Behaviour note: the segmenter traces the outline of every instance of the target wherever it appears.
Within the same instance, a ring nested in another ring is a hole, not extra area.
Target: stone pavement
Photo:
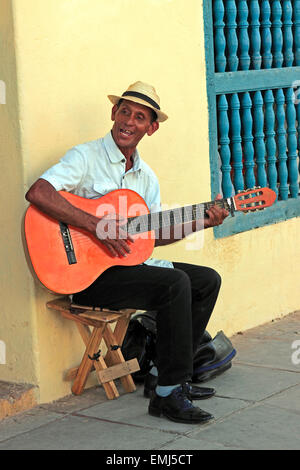
[[[143,397],[143,390],[141,384],[135,393],[122,395],[118,400],[107,401],[102,388],[96,387],[85,391],[82,396],[70,396],[55,402],[39,406],[27,411],[0,421],[0,450],[56,450],[102,450],[111,451],[111,455],[122,455],[122,451],[150,450],[159,453],[170,451],[192,454],[198,450],[254,450],[258,449],[283,450],[300,449],[300,312],[295,312],[285,317],[231,338],[237,350],[237,355],[233,362],[233,367],[222,375],[206,383],[216,388],[218,394],[209,400],[198,402],[201,407],[215,415],[215,420],[203,425],[188,425],[175,423],[163,418],[150,417],[147,412],[148,400]]]

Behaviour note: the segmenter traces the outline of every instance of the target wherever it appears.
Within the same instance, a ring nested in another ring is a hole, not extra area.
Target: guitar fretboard
[[[229,204],[226,198],[220,200],[186,206],[159,212],[152,213],[134,217],[128,219],[127,228],[127,233],[134,234],[148,232],[154,230],[159,230],[164,228],[204,219],[206,210],[210,209],[212,206],[216,205],[227,210],[230,210]]]

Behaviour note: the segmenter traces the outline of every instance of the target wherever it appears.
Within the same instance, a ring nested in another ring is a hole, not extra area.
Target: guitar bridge
[[[62,222],[59,223],[64,246],[69,264],[69,265],[76,264],[77,262],[73,245],[69,229],[67,224],[66,224]]]

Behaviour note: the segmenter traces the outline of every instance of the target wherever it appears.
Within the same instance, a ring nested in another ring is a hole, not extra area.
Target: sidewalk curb
[[[19,413],[30,409],[37,406],[36,387],[32,385],[28,384],[17,384],[8,382],[0,381],[0,421],[5,418],[15,415]]]

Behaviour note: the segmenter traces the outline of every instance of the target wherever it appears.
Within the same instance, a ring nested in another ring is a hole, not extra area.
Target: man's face
[[[114,123],[112,130],[112,134],[115,142],[122,152],[128,156],[131,156],[139,142],[144,136],[146,134],[150,136],[158,129],[159,125],[157,121],[152,122],[152,113],[149,107],[127,100],[123,100],[119,106],[115,105],[112,110],[112,119]]]

